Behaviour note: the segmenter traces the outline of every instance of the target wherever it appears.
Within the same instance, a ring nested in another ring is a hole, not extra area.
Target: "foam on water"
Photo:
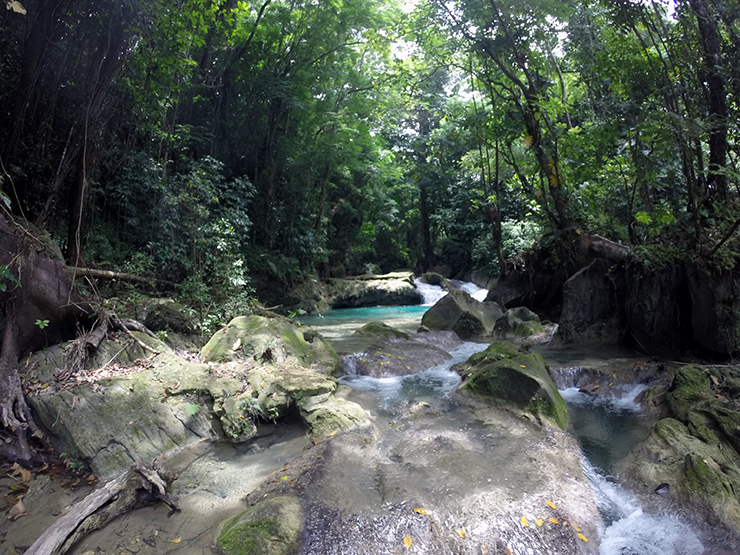
[[[423,306],[430,306],[434,304],[448,293],[448,291],[439,286],[423,283],[420,278],[414,277],[414,283],[418,292],[423,296]],[[484,301],[488,294],[488,290],[479,287],[473,283],[469,282],[464,282],[456,280],[450,280],[450,286],[454,289],[459,289],[468,292],[474,298],[479,301]]]
[[[346,375],[340,378],[340,383],[347,385],[357,390],[374,392],[378,395],[380,407],[389,411],[399,404],[418,397],[427,397],[441,399],[447,397],[461,381],[459,375],[450,369],[453,365],[466,360],[473,354],[488,348],[488,344],[465,342],[462,346],[450,352],[452,358],[443,364],[429,368],[416,374],[383,378],[377,378],[353,374],[355,358],[361,358],[363,354],[352,355],[342,358]]]

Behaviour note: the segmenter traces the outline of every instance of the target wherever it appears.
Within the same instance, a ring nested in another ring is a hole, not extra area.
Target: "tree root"
[[[175,512],[179,510],[173,498],[165,489],[176,479],[175,474],[162,468],[157,468],[156,463],[149,467],[140,462],[135,462],[128,472],[120,475],[86,497],[50,527],[30,546],[24,555],[63,555],[76,543],[92,531],[102,528],[115,518],[139,507],[163,501]]]

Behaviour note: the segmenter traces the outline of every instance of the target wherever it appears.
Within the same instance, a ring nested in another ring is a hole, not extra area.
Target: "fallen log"
[[[174,474],[161,469],[150,468],[139,462],[135,462],[129,471],[118,476],[87,496],[50,527],[30,546],[24,555],[63,555],[76,543],[89,533],[104,526],[113,519],[134,509],[145,505],[163,501],[174,511],[178,510],[173,499],[166,489],[175,478]]]
[[[150,284],[152,282],[173,287],[177,285],[173,281],[151,278],[121,272],[74,266],[68,266],[67,269],[75,276],[89,277],[95,279],[117,280],[121,281]]]

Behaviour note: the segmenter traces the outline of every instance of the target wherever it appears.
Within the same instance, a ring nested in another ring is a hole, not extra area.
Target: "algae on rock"
[[[218,536],[217,543],[225,555],[290,555],[298,552],[301,531],[303,527],[304,518],[298,498],[290,496],[277,496],[260,502],[226,522]]]
[[[470,357],[468,361],[452,367],[462,376],[463,381],[458,388],[459,392],[472,394],[483,399],[492,399],[516,411],[532,415],[539,421],[565,430],[568,420],[567,407],[548,372],[544,361],[541,355],[521,352],[516,346],[509,343],[494,343],[485,350]]]

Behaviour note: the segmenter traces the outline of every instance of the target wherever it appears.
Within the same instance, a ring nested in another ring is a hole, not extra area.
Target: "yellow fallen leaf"
[[[168,543],[179,543],[181,542],[181,538],[177,538],[177,539],[171,541]]]
[[[508,555],[512,555],[512,553],[508,547],[505,547],[505,554]]]
[[[331,432],[328,437],[332,437],[336,435],[338,432],[338,430],[335,430]]]
[[[488,555],[489,551],[488,547],[486,543],[484,543],[480,545],[481,555]]]
[[[553,509],[556,509],[556,507],[553,502],[549,501],[545,501],[545,504]]]
[[[547,519],[550,520],[548,521],[554,524],[559,524],[559,521],[556,519],[551,517],[551,518]]]
[[[543,524],[543,520],[541,519],[536,519],[535,522],[538,527],[541,527]]]
[[[579,533],[577,535],[579,539],[580,539],[585,542],[588,542],[588,540],[583,534]]]
[[[407,535],[404,539],[403,542],[406,548],[409,549],[412,544],[412,539],[411,537]]]
[[[280,479],[280,480],[285,481],[287,481],[289,479],[288,476],[282,476]]]
[[[576,525],[572,524],[572,526],[576,532],[581,532],[581,531]]]
[[[416,508],[415,507],[414,512],[418,514],[426,515],[428,514],[426,510],[423,508]]]
[[[465,529],[464,528],[459,530],[458,529],[457,533],[460,538],[464,538],[467,537],[467,533]]]
[[[527,521],[526,517],[522,516],[524,517],[521,517],[521,523],[522,523],[524,527],[529,527],[529,525]]]

